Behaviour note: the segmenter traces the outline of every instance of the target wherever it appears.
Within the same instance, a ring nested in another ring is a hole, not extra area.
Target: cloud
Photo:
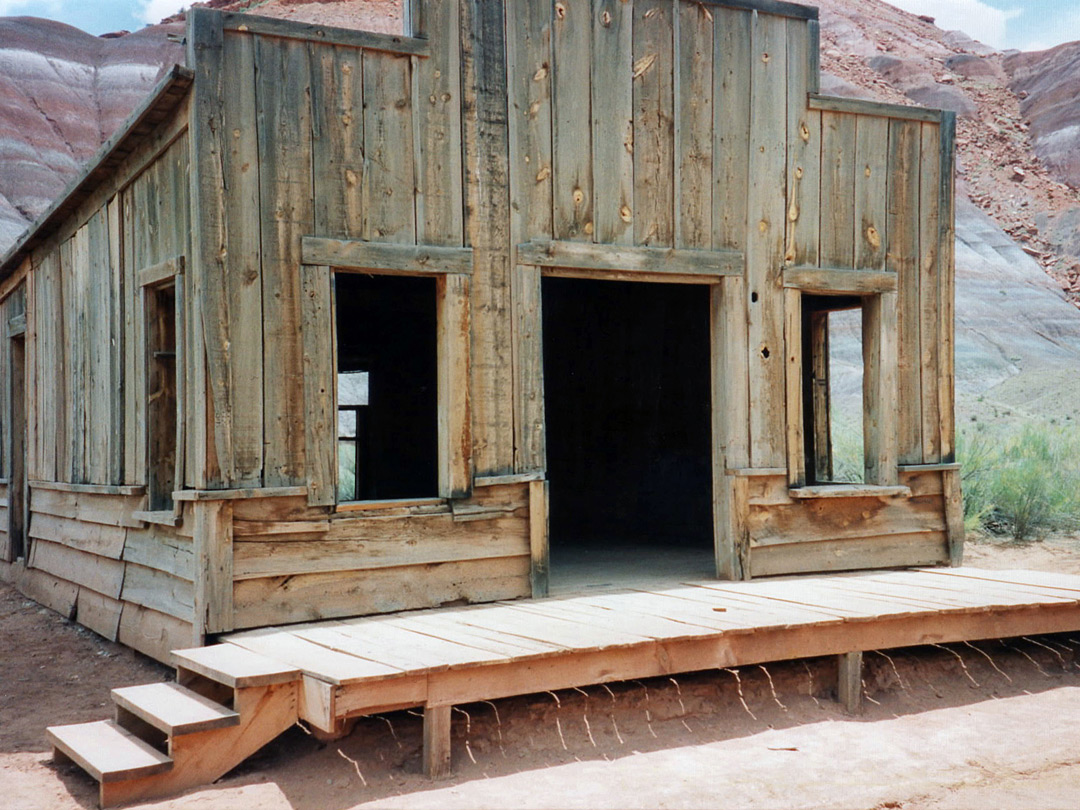
[[[1019,9],[997,9],[980,0],[888,0],[892,5],[916,14],[930,15],[936,18],[936,25],[945,30],[960,30],[977,40],[996,48],[1003,49],[1009,47],[1009,41],[1007,29],[1009,21],[1019,17],[1023,12]]]
[[[157,24],[164,18],[174,14],[190,5],[189,0],[142,0],[141,17],[147,24]],[[0,0],[1,4],[6,0]]]

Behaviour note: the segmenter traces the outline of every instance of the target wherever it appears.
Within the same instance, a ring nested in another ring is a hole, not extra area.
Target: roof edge
[[[816,6],[804,5],[783,0],[700,0],[699,4],[734,8],[789,17],[798,19],[815,21],[819,19],[819,10]]]
[[[152,122],[147,130],[148,118],[163,115],[175,109],[194,80],[194,72],[177,63],[167,70],[146,98],[102,145],[87,162],[84,168],[44,212],[23,233],[0,259],[0,280],[5,279],[15,272],[28,255],[46,239],[64,219],[103,182],[102,173],[106,174],[130,154],[133,147],[155,128],[158,122]]]

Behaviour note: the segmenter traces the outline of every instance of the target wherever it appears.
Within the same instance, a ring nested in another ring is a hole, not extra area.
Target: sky
[[[962,30],[974,38],[1000,49],[1041,50],[1068,41],[1080,41],[1080,0],[887,0],[893,4],[911,12],[934,16],[940,28]],[[0,0],[0,15],[31,15],[64,21],[95,34],[124,29],[133,30],[172,14],[187,4],[184,0]]]

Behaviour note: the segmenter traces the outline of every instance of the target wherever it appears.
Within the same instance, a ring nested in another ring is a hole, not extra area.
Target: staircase
[[[100,783],[99,800],[102,807],[161,797],[215,781],[298,721],[301,673],[268,658],[230,644],[172,652],[177,671],[177,683],[157,683],[112,690],[116,719],[46,729],[56,762],[76,762]]]

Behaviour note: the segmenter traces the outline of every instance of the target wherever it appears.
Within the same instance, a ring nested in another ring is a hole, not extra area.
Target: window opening
[[[338,448],[338,501],[435,497],[438,493],[437,336],[437,291],[435,278],[337,273],[335,277],[337,352]]]
[[[865,483],[864,428],[864,400],[863,310],[861,298],[854,296],[807,295],[802,296],[803,340],[803,360],[804,436],[807,480],[811,484],[848,483]]]
[[[171,285],[147,290],[147,371],[148,394],[147,398],[148,452],[148,484],[149,508],[152,512],[173,509],[172,493],[176,487],[177,431],[176,308],[176,286]]]

